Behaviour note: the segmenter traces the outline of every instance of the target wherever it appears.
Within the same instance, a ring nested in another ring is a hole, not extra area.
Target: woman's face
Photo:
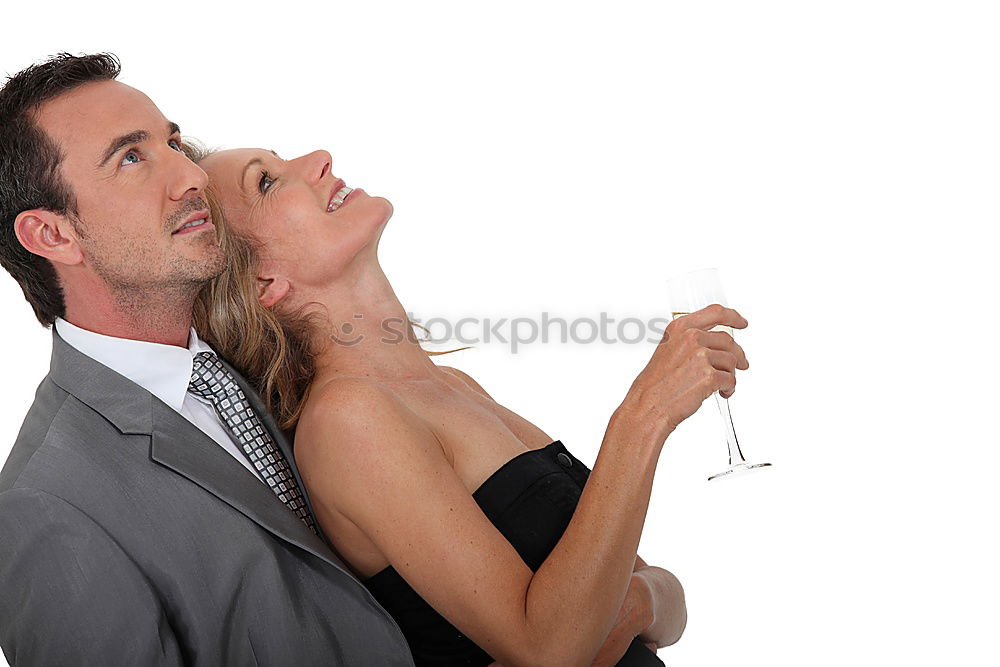
[[[344,273],[363,251],[374,256],[381,233],[393,210],[387,199],[370,196],[358,187],[342,200],[346,183],[331,172],[332,158],[326,151],[316,151],[292,160],[283,160],[271,151],[259,149],[235,149],[214,153],[199,163],[209,176],[229,225],[240,233],[254,237],[261,242],[261,277],[268,280],[277,277],[288,281],[292,289],[322,288]]]

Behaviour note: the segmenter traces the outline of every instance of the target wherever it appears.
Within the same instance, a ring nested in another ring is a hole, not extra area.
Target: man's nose
[[[332,157],[326,150],[318,150],[302,156],[296,159],[295,162],[299,163],[303,176],[308,183],[313,184],[319,183],[331,170],[332,162]]]
[[[177,152],[171,161],[171,166],[176,171],[172,182],[170,196],[173,200],[178,201],[201,194],[207,186],[209,181],[208,177],[204,170],[181,153]]]

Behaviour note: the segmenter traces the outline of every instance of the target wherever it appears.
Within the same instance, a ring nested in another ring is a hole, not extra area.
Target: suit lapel
[[[242,513],[268,531],[342,569],[343,565],[332,553],[325,543],[318,537],[290,510],[282,503],[268,487],[193,424],[153,396],[151,447],[152,459],[192,481]]]
[[[150,455],[153,460],[197,484],[275,535],[307,551],[347,573],[347,569],[324,540],[317,536],[263,483],[207,435],[148,391],[69,345],[58,335],[53,326],[53,346],[50,377],[55,383],[103,416],[123,433],[151,435]],[[276,443],[288,459],[297,480],[301,484],[288,443],[260,404],[255,393],[238,374],[233,372],[265,427],[271,431]]]

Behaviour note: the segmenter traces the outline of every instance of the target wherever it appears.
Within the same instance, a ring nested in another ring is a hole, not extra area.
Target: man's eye
[[[259,190],[262,194],[266,194],[270,188],[277,179],[271,179],[269,173],[263,170],[259,184]]]
[[[181,142],[176,139],[172,139],[168,141],[168,145],[172,147],[175,151],[181,152]]]
[[[124,154],[120,164],[124,165],[129,164],[134,164],[140,160],[140,158],[137,152],[133,150],[129,150]]]

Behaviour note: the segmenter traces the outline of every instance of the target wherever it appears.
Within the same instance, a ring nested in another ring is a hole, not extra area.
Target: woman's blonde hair
[[[199,335],[251,382],[282,429],[293,429],[301,414],[315,370],[315,351],[310,343],[317,327],[325,325],[323,313],[304,305],[294,311],[280,307],[266,308],[259,302],[256,279],[261,247],[257,240],[237,232],[228,225],[213,189],[209,186],[205,193],[221,248],[228,260],[225,270],[202,289],[194,305],[193,313],[194,325]],[[184,151],[196,164],[213,152],[185,141]],[[424,351],[433,356],[459,351],[467,347],[444,351]],[[409,325],[428,330],[408,319]]]

